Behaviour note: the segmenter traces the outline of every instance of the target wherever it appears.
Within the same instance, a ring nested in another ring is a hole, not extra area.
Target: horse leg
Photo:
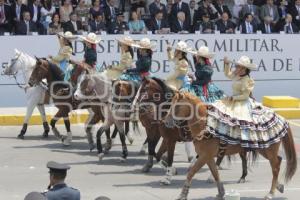
[[[129,131],[129,124],[130,122],[129,121],[125,121],[125,134],[130,144],[133,144],[134,140],[132,132]]]
[[[45,109],[44,104],[38,104],[37,107],[40,113],[43,123],[44,130],[43,135],[44,138],[47,138],[50,130],[46,117]]]
[[[107,154],[112,147],[112,143],[113,145],[112,139],[110,135],[110,126],[106,131],[105,129],[106,140],[105,147],[104,145],[105,150],[105,154],[106,152]]]
[[[199,154],[199,156],[196,162],[195,163],[188,172],[186,181],[185,182],[180,195],[177,199],[178,200],[187,200],[187,198],[191,184],[193,176],[207,163],[207,159],[206,155],[202,154]],[[207,153],[205,152],[204,152],[205,154]]]
[[[239,154],[242,161],[242,175],[238,182],[239,183],[245,183],[246,181],[245,179],[248,173],[247,166],[247,152],[243,150],[239,153]]]
[[[167,170],[168,164],[168,160],[167,162],[168,157],[166,153],[167,151],[167,141],[164,137],[162,141],[162,142],[158,151],[156,154],[156,159],[161,167],[166,170]]]
[[[148,146],[148,139],[147,136],[139,152],[140,155],[146,155]]]
[[[217,167],[217,166],[214,159],[213,158],[211,159],[207,162],[207,164],[211,172],[213,177],[217,184],[218,190],[218,196],[217,194],[216,198],[222,200],[224,199],[225,191],[223,183],[220,180],[219,173]]]
[[[65,115],[64,120],[65,127],[67,131],[67,136],[62,139],[64,145],[69,146],[71,144],[72,140],[72,135],[70,127],[70,121],[68,116],[66,116]]]
[[[117,136],[118,132],[118,130],[116,126],[114,126],[114,129],[111,137],[112,143],[113,144],[114,144],[116,136]]]
[[[168,163],[166,174],[166,175],[162,181],[161,179],[161,184],[166,185],[170,185],[171,183],[173,173],[175,176],[176,172],[176,168],[172,167],[174,156],[174,152],[176,144],[176,141],[174,141],[170,139],[168,139],[167,143]]]
[[[143,165],[142,172],[146,173],[150,171],[150,170],[153,166],[153,160],[156,155],[155,152],[155,148],[160,138],[160,135],[157,129],[154,129],[146,128],[147,135],[148,147],[148,159],[144,166]],[[156,134],[154,136],[150,134],[153,132]],[[151,136],[153,137],[148,137]]]
[[[52,119],[51,118],[50,125],[54,134],[56,138],[62,141],[63,139],[63,137],[58,130],[55,125],[56,125],[56,122],[62,117],[63,117],[64,110],[63,109],[59,109],[58,111]]]
[[[35,102],[33,103],[29,103],[27,106],[26,114],[23,124],[22,128],[19,135],[17,137],[20,139],[24,139],[24,136],[27,130],[29,120],[32,115],[34,109],[37,104]]]
[[[101,118],[102,117],[98,115],[100,114],[94,113],[93,113],[91,118],[89,118],[86,126],[86,130],[87,138],[89,146],[90,152],[95,148],[94,140],[93,139],[92,128],[95,124],[99,122]]]
[[[185,150],[188,157],[188,162],[191,162],[192,161],[194,157],[193,150],[194,149],[193,146],[193,142],[191,141],[189,142],[185,142]]]
[[[116,121],[115,123],[118,129],[119,133],[120,140],[122,145],[122,153],[121,162],[127,161],[126,160],[128,155],[128,151],[126,143],[126,138],[124,128],[124,122],[120,121]]]

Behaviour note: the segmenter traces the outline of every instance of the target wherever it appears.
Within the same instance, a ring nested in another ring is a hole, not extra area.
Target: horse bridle
[[[22,89],[26,89],[26,86],[23,86],[26,84],[22,83],[19,83],[17,79],[17,75],[18,71],[14,72],[16,73],[11,74],[7,74],[8,76],[12,76],[15,80],[17,86]],[[22,54],[21,51],[18,56],[15,58],[11,59],[11,64],[7,67],[9,68],[13,67],[19,59]],[[24,75],[24,72],[23,73]]]

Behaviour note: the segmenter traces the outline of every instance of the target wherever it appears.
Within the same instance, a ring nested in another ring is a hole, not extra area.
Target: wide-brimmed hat
[[[68,40],[74,40],[78,37],[76,36],[75,36],[69,31],[65,32],[66,33],[62,32],[58,33],[59,36],[64,38]]]
[[[101,40],[101,38],[94,33],[90,33],[86,36],[80,36],[78,37],[85,41],[90,43],[95,44],[99,43]]]
[[[215,54],[210,52],[209,53],[209,48],[206,46],[202,46],[197,50],[199,51],[193,51],[193,54],[206,58],[213,58]]]
[[[124,37],[120,39],[116,39],[119,43],[124,44],[128,46],[133,46],[135,43],[133,39],[131,37],[127,36],[125,37]]]
[[[152,49],[150,50],[154,49],[155,45],[152,44],[149,38],[144,38],[134,44],[132,46],[142,49]]]
[[[187,43],[183,41],[179,41],[176,46],[175,48],[176,50],[188,53],[193,53],[193,50],[189,47],[188,47]]]
[[[257,69],[257,65],[253,63],[251,63],[251,61],[249,57],[247,56],[241,56],[239,60],[235,62],[235,65],[243,66],[244,67],[251,70],[255,70]]]

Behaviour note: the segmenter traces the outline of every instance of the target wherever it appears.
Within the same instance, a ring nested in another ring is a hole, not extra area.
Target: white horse
[[[36,63],[36,59],[16,49],[15,50],[15,55],[10,64],[6,67],[2,73],[2,75],[6,75],[15,78],[17,85],[25,91],[26,95],[27,106],[26,115],[23,124],[23,126],[17,138],[23,139],[26,132],[29,120],[32,115],[34,108],[37,107],[40,113],[43,123],[44,130],[43,137],[48,137],[49,130],[49,126],[47,122],[45,111],[44,102],[46,90],[42,85],[31,87],[28,86],[28,81]],[[17,75],[23,77],[24,86],[19,83],[17,79]]]

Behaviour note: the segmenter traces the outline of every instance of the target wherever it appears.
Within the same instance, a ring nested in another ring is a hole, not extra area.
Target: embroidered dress
[[[202,65],[198,63],[195,68],[196,68],[195,74],[196,80],[192,82],[192,84],[188,87],[184,88],[184,91],[187,91],[200,98],[202,102],[208,103],[212,103],[216,101],[225,97],[224,92],[217,87],[211,80],[211,78],[213,74],[213,70],[211,66],[207,65]]]
[[[122,75],[123,71],[124,71],[131,68],[131,67],[133,60],[132,56],[131,56],[130,52],[122,52],[121,55],[121,59],[119,64],[117,65],[112,66],[112,68],[111,69],[107,69],[104,73],[106,74],[106,76],[113,80],[116,79],[117,79]]]
[[[229,101],[225,99],[217,101],[208,107],[207,125],[206,130],[216,137],[227,142],[229,144],[239,144],[245,148],[267,148],[271,145],[280,141],[280,139],[286,135],[288,126],[287,122],[282,117],[278,115],[272,110],[264,106],[250,97],[250,95],[254,87],[254,80],[248,76],[238,77],[231,72],[229,65],[225,65],[225,74],[228,78],[233,80],[233,101]]]
[[[190,84],[187,76],[189,63],[188,65],[188,63],[187,60],[183,59],[180,60],[174,57],[174,52],[168,51],[168,58],[169,60],[174,62],[175,64],[175,68],[173,74],[171,74],[168,78],[167,76],[166,83],[167,85],[172,88],[178,90],[182,88],[186,87]]]

